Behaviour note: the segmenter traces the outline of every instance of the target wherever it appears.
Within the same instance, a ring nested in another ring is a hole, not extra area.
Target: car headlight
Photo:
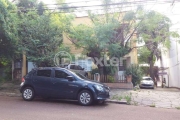
[[[153,80],[152,82],[151,80],[150,84],[154,84]]]
[[[104,90],[102,86],[98,85],[94,85],[96,89],[97,90],[101,92],[105,91]]]

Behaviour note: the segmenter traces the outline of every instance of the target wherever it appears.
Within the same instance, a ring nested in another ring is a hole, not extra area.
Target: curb
[[[127,101],[123,100],[120,101],[116,100],[107,99],[106,102],[109,103],[122,104],[127,104]]]
[[[20,97],[22,95],[15,93],[4,92],[0,92],[0,96],[4,96],[13,97]]]

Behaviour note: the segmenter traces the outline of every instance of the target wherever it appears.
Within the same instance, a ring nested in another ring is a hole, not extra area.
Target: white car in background
[[[142,77],[142,79],[139,86],[141,88],[150,88],[154,89],[154,82],[152,78],[147,76],[146,77]]]
[[[80,66],[81,65],[73,64],[67,64],[69,65],[65,66],[65,68],[70,70],[76,73],[78,73],[85,76],[86,77],[88,77],[88,73],[84,70],[85,69]]]

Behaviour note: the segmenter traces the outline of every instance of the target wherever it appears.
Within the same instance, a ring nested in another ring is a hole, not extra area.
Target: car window
[[[81,66],[77,66],[78,68],[78,70],[82,70],[82,67]]]
[[[87,78],[83,75],[79,73],[75,73],[77,76],[81,78],[87,80],[85,79],[89,79]]]
[[[35,70],[31,70],[28,74],[25,75],[25,78],[28,78],[34,75],[35,75],[36,70],[35,72]]]
[[[151,80],[151,78],[143,78],[143,80]]]
[[[63,71],[59,70],[55,70],[55,78],[62,78],[66,79],[68,77],[66,76],[70,76],[68,74]]]
[[[75,70],[79,70],[78,66],[76,64],[74,67]]]
[[[70,65],[70,69],[75,69],[75,65]]]
[[[38,70],[37,72],[37,76],[50,77],[51,75],[51,70]]]

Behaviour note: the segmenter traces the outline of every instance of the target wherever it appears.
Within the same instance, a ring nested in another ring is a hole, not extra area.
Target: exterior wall
[[[171,47],[167,52],[162,54],[162,61],[160,60],[156,61],[155,66],[158,65],[156,66],[168,68],[169,69],[163,71],[166,72],[167,72],[168,75],[165,75],[162,77],[166,79],[166,86],[168,87],[169,84],[169,87],[176,87],[180,88],[180,63],[179,65],[180,57],[180,44],[175,41],[177,40],[173,40],[171,37]],[[169,78],[169,83],[168,81]]]
[[[172,46],[169,52],[170,53],[169,62],[169,73],[170,83],[170,87],[176,87],[180,88],[180,70],[179,72],[180,68],[180,63],[179,65],[180,61],[179,63],[180,57],[180,52],[179,54],[180,50],[180,46],[179,43],[175,42],[177,41],[172,40],[171,45]]]
[[[27,72],[29,72],[34,68],[36,67],[34,66],[33,62],[28,62],[28,68]]]

